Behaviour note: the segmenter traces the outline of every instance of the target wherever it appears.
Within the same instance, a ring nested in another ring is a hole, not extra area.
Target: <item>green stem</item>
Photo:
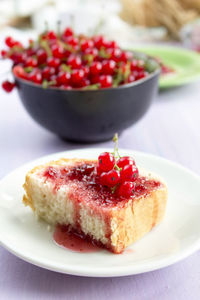
[[[118,148],[118,135],[116,132],[113,138],[114,143],[115,141],[114,154],[115,158],[117,159],[119,157]]]
[[[44,33],[47,33],[49,29],[48,22],[46,19],[44,23],[45,27]]]
[[[59,19],[57,22],[57,34],[59,38],[61,35],[61,22]]]
[[[87,86],[83,87],[83,90],[94,90],[99,89],[99,84],[94,84]]]
[[[52,52],[51,49],[48,44],[46,40],[42,40],[40,43],[41,47],[44,48],[44,49],[49,57],[52,56]]]

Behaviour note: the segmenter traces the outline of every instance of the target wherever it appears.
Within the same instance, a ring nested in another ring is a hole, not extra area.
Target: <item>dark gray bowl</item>
[[[83,142],[98,142],[111,139],[116,132],[120,133],[125,129],[129,127],[139,120],[146,112],[150,106],[158,89],[158,79],[160,71],[158,64],[153,59],[142,54],[142,58],[148,63],[151,69],[152,73],[145,78],[132,83],[120,86],[121,87],[95,90],[62,90],[58,88],[49,88],[45,89],[39,86],[24,80],[15,77],[16,82],[18,89],[19,95],[24,106],[33,119],[41,125],[61,137],[72,141]]]

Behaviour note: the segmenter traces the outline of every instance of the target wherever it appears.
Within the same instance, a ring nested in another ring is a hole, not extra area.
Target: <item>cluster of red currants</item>
[[[119,47],[115,41],[107,41],[102,35],[90,37],[82,35],[75,35],[71,28],[66,28],[63,33],[57,34],[53,31],[47,31],[40,35],[36,41],[30,40],[28,46],[24,47],[20,42],[16,41],[11,37],[6,37],[5,42],[7,49],[0,52],[3,59],[10,58],[13,62],[13,73],[18,77],[43,86],[45,88],[50,86],[57,87],[64,89],[93,89],[114,87],[141,79],[148,75],[144,61],[136,59],[131,52],[124,51]],[[15,85],[6,80],[1,86],[9,93]]]
[[[137,179],[139,174],[133,158],[126,156],[120,158],[116,160],[114,155],[108,152],[104,152],[98,157],[98,161],[97,172],[100,177],[100,182],[101,184],[110,188],[114,191],[117,189],[119,196],[127,198],[134,194],[135,186],[135,182]]]

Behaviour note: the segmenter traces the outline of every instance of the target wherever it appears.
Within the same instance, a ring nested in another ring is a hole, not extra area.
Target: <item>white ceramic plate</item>
[[[112,254],[105,250],[92,253],[77,253],[59,247],[52,241],[52,232],[48,232],[46,223],[36,221],[29,207],[23,207],[22,200],[23,190],[22,186],[26,172],[35,165],[54,159],[65,157],[97,158],[98,154],[103,151],[108,151],[111,149],[85,149],[59,153],[44,157],[19,168],[2,180],[0,184],[0,240],[2,245],[15,255],[33,264],[52,270],[69,274],[85,276],[104,277],[121,276],[141,273],[161,268],[174,263],[186,257],[200,248],[200,195],[199,191],[200,183],[200,178],[188,170],[174,163],[158,157],[143,153],[124,150],[119,152],[125,155],[131,155],[135,158],[138,165],[158,174],[166,181],[169,191],[169,197],[166,214],[163,222],[149,233],[142,239],[127,249],[123,254],[117,255]]]

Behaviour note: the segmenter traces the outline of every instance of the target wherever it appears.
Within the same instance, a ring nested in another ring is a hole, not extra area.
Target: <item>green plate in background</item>
[[[157,57],[161,59],[163,63],[175,70],[175,72],[167,74],[161,76],[159,84],[160,88],[168,88],[178,86],[189,83],[195,81],[200,80],[200,54],[196,53],[193,51],[188,50],[176,47],[162,46],[157,46],[149,46],[139,47],[135,48],[136,51],[140,51],[145,53],[151,56]]]

